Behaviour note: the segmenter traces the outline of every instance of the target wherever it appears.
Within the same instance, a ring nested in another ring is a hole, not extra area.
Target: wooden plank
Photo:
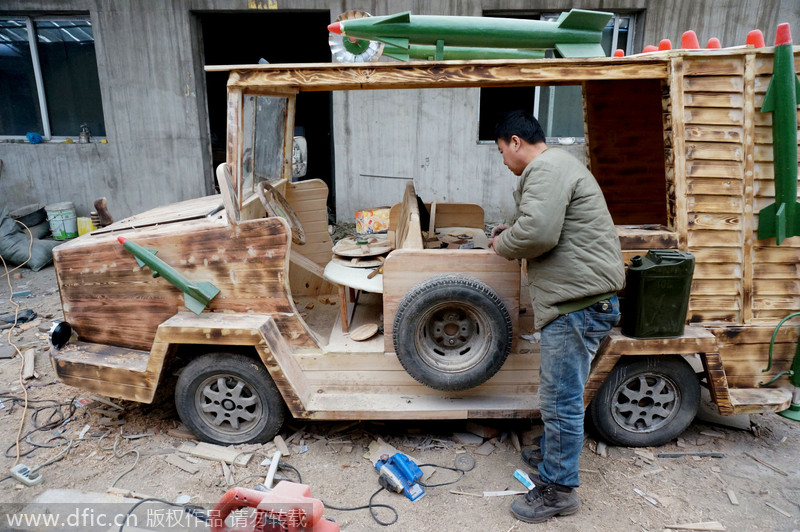
[[[744,90],[745,102],[744,106],[745,126],[743,131],[744,137],[744,189],[743,193],[744,205],[754,205],[754,148],[753,143],[754,133],[753,118],[755,111],[753,103],[755,68],[755,61],[754,56],[748,55],[745,60]],[[752,304],[753,292],[754,230],[753,210],[745,208],[742,227],[743,265],[741,304],[742,318],[742,323],[750,323],[753,317]]]
[[[736,263],[712,263],[696,262],[693,277],[695,279],[737,279],[741,278],[741,265]]]
[[[631,338],[623,335],[620,328],[614,327],[608,338],[609,345],[605,348],[608,352],[620,355],[669,354],[688,354],[717,352],[716,339],[714,335],[703,327],[686,325],[683,336],[672,338],[653,338],[643,339]]]
[[[738,279],[695,279],[692,283],[691,291],[692,295],[699,296],[714,296],[718,295],[723,296],[735,296],[739,294],[741,289],[741,281]]]
[[[796,279],[766,279],[768,280],[757,279],[753,281],[753,293],[760,296],[777,295],[800,295],[800,280]]]
[[[754,270],[753,277],[756,279],[787,279],[800,278],[800,263],[787,263],[755,262],[753,266]]]
[[[714,178],[693,178],[688,180],[687,189],[690,194],[701,195],[741,195],[743,192],[743,182],[738,179]]]
[[[672,121],[669,125],[673,133],[673,161],[674,175],[672,181],[674,189],[668,196],[675,198],[674,211],[674,227],[678,235],[679,249],[686,249],[687,241],[688,223],[687,180],[683,169],[687,169],[687,160],[692,159],[688,156],[685,138],[685,127],[687,118],[686,109],[683,104],[684,93],[686,89],[684,82],[684,66],[682,58],[676,57],[670,61],[670,104],[672,112],[671,117]]]
[[[690,312],[697,316],[703,316],[706,311],[719,311],[726,315],[729,313],[740,310],[740,302],[738,297],[726,296],[719,296],[715,297],[709,296],[690,296]],[[699,320],[692,320],[691,321],[696,322]]]
[[[224,462],[230,464],[241,466],[246,466],[252,457],[252,453],[244,453],[232,447],[226,447],[203,442],[184,442],[178,449],[178,451],[189,455],[208,460]]]
[[[694,230],[688,232],[688,245],[690,249],[695,249],[705,247],[741,247],[741,232],[736,230],[715,230],[707,229],[705,230]]]
[[[725,263],[742,263],[742,258],[741,249],[731,248],[727,248],[713,247],[715,248],[695,249],[691,250],[695,257],[697,263],[706,263],[710,264]]]
[[[685,76],[738,76],[742,75],[744,68],[743,58],[741,56],[733,57],[695,57],[687,56],[684,58],[685,64]]]
[[[743,154],[741,145],[725,143],[691,142],[686,142],[686,157],[690,160],[697,160],[701,159],[710,160],[739,161],[743,161]]]
[[[690,231],[695,230],[702,230],[706,229],[715,230],[732,230],[737,231],[741,230],[741,215],[735,214],[707,214],[689,213],[688,222]]]
[[[791,392],[785,389],[777,388],[753,388],[751,389],[743,389],[731,390],[731,405],[735,414],[748,414],[773,411],[778,412],[785,410],[791,405]]]
[[[684,111],[686,118],[686,124],[728,125],[733,126],[741,126],[743,123],[743,114],[741,109],[721,108],[687,107]]]
[[[711,326],[706,327],[713,332],[717,338],[718,344],[722,350],[727,346],[737,344],[767,344],[771,341],[775,326],[741,325],[733,325],[724,327],[715,327]],[[775,341],[778,343],[796,343],[799,336],[800,326],[797,319],[788,322],[779,330]]]
[[[228,89],[246,87],[250,90],[267,90],[273,87],[298,87],[301,92],[308,91],[389,89],[401,89],[431,87],[446,88],[473,86],[519,86],[563,84],[575,84],[588,79],[604,80],[667,79],[667,65],[664,58],[646,58],[624,59],[616,61],[613,69],[608,68],[608,59],[549,59],[510,61],[430,62],[408,62],[399,67],[393,63],[348,64],[344,63],[316,64],[285,64],[250,66],[244,71],[234,66],[207,66],[206,70],[231,71],[228,82]]]
[[[738,196],[695,195],[688,197],[687,208],[696,213],[719,213],[742,214],[742,198]]]
[[[689,76],[685,77],[684,85],[687,92],[724,92],[741,93],[743,89],[743,79],[741,75],[731,75],[727,76],[707,76],[693,77]]]
[[[744,100],[742,94],[736,93],[710,93],[684,92],[684,105],[688,107],[701,107],[724,108],[742,108]]]
[[[730,399],[729,388],[723,364],[719,353],[704,353],[699,356],[707,376],[708,387],[712,400],[716,404],[721,415],[727,415],[733,412]]]
[[[659,225],[647,226],[638,226],[616,225],[617,233],[620,239],[621,249],[626,250],[663,249],[672,249],[677,248],[678,244],[677,234],[663,226]]]
[[[690,141],[717,142],[732,142],[737,143],[742,141],[742,128],[738,126],[726,125],[687,125],[685,130],[686,134],[686,139]]]
[[[259,346],[257,350],[262,360],[279,390],[292,415],[299,418],[307,409],[312,391],[309,387],[308,381],[293,356],[287,340],[275,320],[271,318],[264,320],[259,329],[269,349]]]
[[[695,160],[685,162],[686,177],[697,178],[702,177],[743,179],[743,167],[740,162],[719,160],[720,161]]]

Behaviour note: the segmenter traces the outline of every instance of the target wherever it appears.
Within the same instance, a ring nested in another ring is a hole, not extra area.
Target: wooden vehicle
[[[622,58],[495,61],[237,66],[229,69],[227,162],[217,170],[222,194],[155,209],[58,246],[54,254],[64,313],[79,339],[50,352],[61,381],[99,394],[148,403],[159,390],[174,391],[180,417],[202,440],[229,443],[265,440],[278,432],[287,408],[293,417],[313,420],[513,418],[537,416],[538,345],[528,341],[532,319],[520,265],[481,249],[431,249],[442,235],[472,230],[477,242],[486,222],[480,205],[431,202],[427,225],[411,183],[392,210],[389,238],[394,249],[386,256],[381,275],[332,263],[325,207],[328,190],[320,180],[292,182],[292,133],[297,92],[316,91],[580,84],[584,95],[587,161],[602,187],[618,229],[626,259],[654,248],[690,251],[697,257],[685,334],[676,338],[628,339],[616,328],[595,358],[584,398],[601,433],[612,442],[627,445],[658,445],[679,435],[694,418],[703,385],[722,414],[780,411],[790,406],[790,388],[758,386],[791,365],[799,327],[786,325],[777,334],[771,369],[766,374],[770,340],[778,320],[800,308],[800,240],[757,240],[755,212],[773,201],[770,116],[758,113],[772,68],[772,48],[740,49],[676,51]],[[179,289],[139,268],[134,259],[117,241],[118,235],[158,252],[158,256],[191,280],[211,282],[221,291],[201,314],[188,312]],[[353,341],[346,331],[367,323],[381,324],[382,332],[363,342]],[[168,378],[179,371],[177,385]]]

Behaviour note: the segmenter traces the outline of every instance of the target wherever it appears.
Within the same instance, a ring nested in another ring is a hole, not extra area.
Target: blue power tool
[[[426,494],[424,490],[417,482],[424,474],[419,467],[405,455],[401,453],[396,453],[390,457],[386,454],[382,455],[375,465],[375,469],[379,474],[379,484],[387,490],[405,494],[411,501],[415,501]]]

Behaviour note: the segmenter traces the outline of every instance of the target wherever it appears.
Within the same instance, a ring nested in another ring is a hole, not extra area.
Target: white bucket
[[[74,238],[78,236],[77,218],[74,206],[72,202],[62,202],[48,205],[45,208],[53,237],[58,240]]]

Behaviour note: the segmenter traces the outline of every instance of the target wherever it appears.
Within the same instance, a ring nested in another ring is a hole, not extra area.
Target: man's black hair
[[[515,110],[505,114],[495,129],[495,140],[503,139],[506,143],[510,141],[512,136],[516,135],[529,144],[533,144],[546,141],[543,129],[531,112],[523,110]]]

